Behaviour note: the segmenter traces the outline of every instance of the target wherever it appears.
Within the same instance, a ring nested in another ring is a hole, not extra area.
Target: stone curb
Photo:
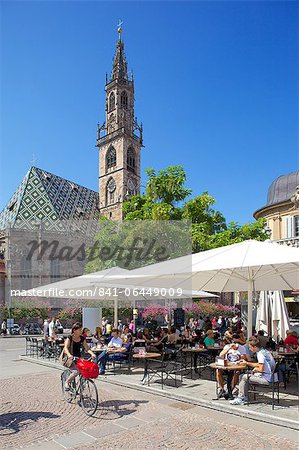
[[[29,337],[32,338],[42,338],[43,336],[42,334],[32,335],[18,334],[20,335],[10,335],[2,336],[1,334],[0,339],[23,338]]]
[[[191,399],[179,394],[173,392],[169,392],[149,386],[138,385],[132,383],[114,380],[112,378],[106,379],[108,378],[101,377],[99,381],[112,384],[157,395],[186,403],[191,404],[218,411],[263,422],[296,430],[299,430],[299,426],[298,421],[290,419],[281,418],[260,412],[250,410],[246,410],[246,406],[242,408],[222,404],[215,401],[200,399]],[[60,370],[64,370],[64,368],[57,363],[49,361],[40,360],[21,355],[18,357],[25,361],[42,365]]]

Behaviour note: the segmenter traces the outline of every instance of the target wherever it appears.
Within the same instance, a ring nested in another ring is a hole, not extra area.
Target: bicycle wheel
[[[81,376],[80,385],[80,405],[83,409],[84,413],[89,416],[91,416],[96,412],[98,404],[98,393],[97,388],[93,380],[89,380],[82,377]]]
[[[65,400],[69,403],[70,403],[75,399],[76,395],[76,387],[74,379],[70,384],[69,386],[69,390],[65,390],[65,382],[71,373],[69,370],[65,370],[61,375],[61,383],[62,393]]]

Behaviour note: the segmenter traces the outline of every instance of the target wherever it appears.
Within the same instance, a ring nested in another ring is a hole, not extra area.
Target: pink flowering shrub
[[[163,316],[164,317],[168,312],[168,308],[165,307],[158,304],[153,304],[144,308],[142,314],[143,319],[148,319],[150,318],[155,319],[159,316]]]
[[[220,315],[229,317],[233,316],[236,312],[235,307],[219,304],[221,303],[214,304],[203,300],[198,302],[194,302],[183,306],[183,310],[184,310],[187,317],[191,317],[196,318],[199,316],[210,316],[208,315],[218,316]]]

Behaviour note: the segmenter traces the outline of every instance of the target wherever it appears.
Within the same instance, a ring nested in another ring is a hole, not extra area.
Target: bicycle
[[[64,370],[61,376],[61,382],[62,392],[65,400],[69,403],[75,401],[76,397],[79,396],[79,401],[78,403],[81,407],[86,415],[91,416],[96,412],[98,405],[98,393],[96,385],[92,379],[88,378],[87,374],[86,372],[84,376],[84,371],[78,367],[79,375],[74,378],[69,384],[69,388],[67,391],[65,388],[65,383],[71,372],[69,369]],[[89,360],[83,360],[80,358],[74,358],[74,362],[81,360],[81,364],[85,362],[90,362],[91,357]]]

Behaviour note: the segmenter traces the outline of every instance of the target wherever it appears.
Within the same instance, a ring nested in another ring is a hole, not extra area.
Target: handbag
[[[64,347],[58,359],[58,362],[65,367],[69,368],[72,364],[73,363],[73,359],[68,357],[64,352]],[[73,349],[73,342],[71,336],[69,338],[71,342],[70,347],[70,352],[72,355]]]

